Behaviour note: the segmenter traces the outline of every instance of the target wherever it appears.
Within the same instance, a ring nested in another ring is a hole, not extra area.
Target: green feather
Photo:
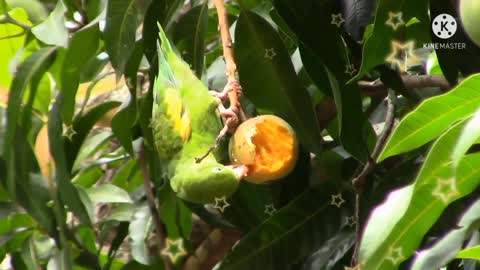
[[[156,145],[162,166],[166,168],[166,174],[170,181],[172,188],[180,198],[194,202],[203,203],[215,202],[215,198],[231,196],[238,186],[238,181],[232,170],[220,163],[227,150],[223,144],[215,151],[200,163],[195,163],[195,157],[202,156],[215,141],[218,134],[223,126],[217,111],[218,101],[210,95],[208,89],[195,75],[190,68],[175,52],[160,24],[159,27],[160,44],[158,48],[159,70],[154,86],[154,101],[152,113],[152,126]]]

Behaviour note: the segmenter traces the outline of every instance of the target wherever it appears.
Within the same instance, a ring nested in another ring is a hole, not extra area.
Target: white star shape
[[[331,203],[329,204],[336,206],[338,208],[340,208],[343,203],[345,203],[345,200],[343,198],[341,193],[339,193],[335,195],[331,195]]]
[[[333,24],[337,26],[339,29],[341,25],[341,24],[345,22],[344,18],[343,18],[341,13],[337,13],[339,14],[331,14],[332,20],[331,19],[331,24]]]
[[[387,55],[386,62],[390,63],[392,66],[396,67],[402,71],[406,73],[408,66],[419,61],[419,57],[413,52],[415,45],[413,41],[409,41],[405,43],[403,43],[393,40],[391,44],[392,48],[391,54]]]
[[[353,64],[347,64],[345,67],[345,74],[349,74],[347,75],[351,76],[357,71]]]
[[[225,196],[224,196],[220,198],[215,198],[215,203],[214,208],[219,210],[222,214],[229,205],[230,207],[230,205],[227,201]]]
[[[270,60],[274,60],[273,59],[276,55],[276,53],[274,49],[275,48],[268,48],[270,49],[265,49],[265,52],[264,57]]]
[[[402,247],[398,247],[396,248],[390,247],[388,254],[388,256],[386,259],[390,261],[395,265],[399,264],[404,258],[403,253]]]
[[[396,12],[398,13],[390,12],[389,13],[389,17],[385,23],[387,25],[391,26],[395,32],[397,29],[397,28],[405,24],[402,17],[402,12]]]
[[[277,210],[274,205],[273,203],[271,204],[269,204],[265,206],[265,210],[264,212],[270,216],[272,216]]]
[[[455,196],[459,195],[459,193],[456,186],[456,182],[454,177],[453,177],[445,179],[439,178],[438,178],[436,187],[435,188],[432,193],[432,195],[440,199],[443,203],[448,204]]]
[[[357,223],[356,218],[353,216],[349,216],[351,217],[347,217],[346,221],[346,225],[350,227],[354,227]]]
[[[184,247],[183,243],[183,239],[180,238],[175,240],[172,240],[168,238],[166,240],[166,246],[162,249],[161,254],[167,257],[175,264],[178,259],[186,255],[187,255],[187,253]]]
[[[73,125],[68,125],[68,126],[64,124],[63,127],[63,131],[62,136],[63,136],[67,138],[71,141],[73,136],[77,133],[76,132],[73,128]]]

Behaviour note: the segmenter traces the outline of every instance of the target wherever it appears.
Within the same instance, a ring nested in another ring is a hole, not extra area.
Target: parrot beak
[[[248,171],[248,167],[245,165],[230,165],[226,167],[232,170],[236,177],[239,181],[241,180],[247,175]]]

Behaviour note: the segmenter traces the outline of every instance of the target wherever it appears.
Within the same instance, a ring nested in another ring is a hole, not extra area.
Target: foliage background
[[[459,20],[456,0],[394,0],[296,0],[248,0],[226,1],[239,76],[244,92],[242,103],[249,115],[270,113],[281,116],[293,126],[300,141],[301,149],[296,169],[284,179],[267,185],[255,185],[244,181],[223,214],[209,206],[191,204],[180,200],[160,178],[161,173],[150,128],[153,81],[157,72],[156,46],[158,21],[166,29],[178,52],[210,89],[221,90],[226,82],[225,69],[219,40],[217,13],[211,2],[196,0],[0,0],[0,256],[8,259],[13,269],[210,269],[216,264],[216,269],[341,269],[359,264],[362,269],[470,269],[478,269],[480,212],[479,208],[480,160],[478,153],[480,88],[480,48],[468,39],[462,28],[448,41],[438,39],[430,31],[432,17],[443,12],[451,14]],[[181,239],[188,254],[172,265],[168,258],[161,255],[162,241],[157,241],[151,213],[146,200],[142,165],[147,165],[154,185],[160,218],[169,239]],[[392,42],[414,41],[414,61],[396,55],[405,65],[397,67],[386,61],[392,53]],[[422,43],[466,42],[466,50],[424,49]],[[388,24],[390,13],[400,13],[404,23],[395,28]],[[143,141],[146,145],[146,161],[140,162],[138,154]],[[335,14],[342,14],[344,20],[339,27],[332,23]],[[265,210],[268,204],[278,210],[270,216]],[[204,261],[195,255],[202,251],[207,252]]]

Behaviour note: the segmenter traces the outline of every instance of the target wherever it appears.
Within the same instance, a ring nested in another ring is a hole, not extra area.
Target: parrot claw
[[[222,103],[228,98],[229,94],[230,93],[235,91],[236,92],[238,97],[240,97],[242,94],[242,88],[237,80],[231,80],[233,81],[229,81],[221,92],[213,91],[214,90],[209,91],[210,94],[215,97],[220,99]]]

